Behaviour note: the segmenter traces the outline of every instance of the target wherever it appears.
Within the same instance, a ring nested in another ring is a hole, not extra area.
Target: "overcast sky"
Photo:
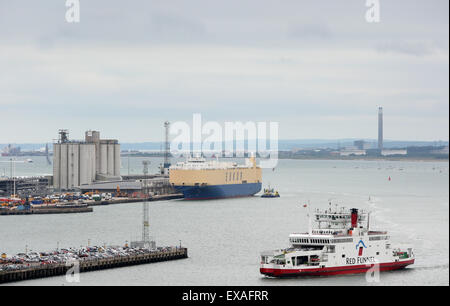
[[[327,138],[377,138],[377,107],[384,106],[385,139],[400,140],[448,140],[449,136],[449,0],[399,1],[381,0],[380,23],[367,23],[365,17],[367,9],[365,0],[151,0],[116,1],[110,0],[80,0],[81,8],[80,23],[67,23],[65,0],[25,1],[21,0],[0,0],[0,143],[15,142],[47,142],[57,137],[57,129],[68,128],[72,138],[82,138],[86,129],[100,130],[103,137],[117,138],[122,142],[160,141],[163,136],[163,121],[191,121],[193,112],[200,113],[205,121],[278,121],[281,139]]]

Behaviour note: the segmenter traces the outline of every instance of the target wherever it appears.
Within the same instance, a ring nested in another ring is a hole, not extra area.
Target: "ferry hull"
[[[242,197],[251,196],[257,193],[261,190],[261,183],[247,183],[245,184],[233,184],[217,185],[195,186],[174,186],[175,189],[180,192],[184,194],[184,199],[189,200],[219,199],[223,198]]]
[[[374,266],[372,265],[356,265],[352,266],[345,266],[329,267],[319,268],[297,269],[269,268],[260,268],[260,273],[268,276],[275,277],[281,277],[304,276],[324,276],[335,275],[352,274],[365,273]],[[386,263],[379,264],[379,271],[388,271],[401,269],[405,267],[414,263],[414,259],[410,260]]]

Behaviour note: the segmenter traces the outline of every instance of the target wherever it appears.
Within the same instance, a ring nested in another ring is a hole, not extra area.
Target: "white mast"
[[[310,210],[310,202],[308,199],[308,214],[307,212],[309,224],[308,225],[308,229],[309,235],[312,235],[312,222]]]

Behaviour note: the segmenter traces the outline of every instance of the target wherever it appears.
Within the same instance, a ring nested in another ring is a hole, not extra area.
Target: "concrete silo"
[[[114,154],[115,150],[114,148],[114,144],[110,143],[108,143],[108,150],[107,158],[108,156],[107,165],[107,175],[110,176],[114,176]]]
[[[60,138],[54,146],[53,186],[57,190],[68,190],[77,188],[84,184],[90,184],[97,180],[115,180],[120,179],[120,145],[117,140],[110,139],[104,140],[100,140],[100,133],[97,131],[87,131],[85,135],[85,141],[69,141],[67,130],[60,130]]]
[[[121,164],[121,157],[120,144],[114,144],[114,176],[116,177],[120,177],[121,173],[120,174]]]
[[[108,154],[107,156],[108,150],[108,145],[109,144],[101,142],[103,143],[100,143],[100,154],[99,152],[100,166],[99,173],[102,174],[106,175],[108,173],[107,168],[108,170]]]
[[[60,189],[60,173],[61,149],[61,145],[55,143],[53,146],[53,185],[55,189]]]
[[[79,186],[79,151],[80,145],[77,143],[70,143],[66,144],[63,144],[67,146],[68,172],[67,185],[67,189],[72,189]]]
[[[61,146],[60,153],[60,189],[67,189],[68,185],[68,147],[67,143],[64,143],[59,146]]]
[[[95,179],[95,145],[88,143],[80,143],[79,146],[80,150],[79,157],[80,162],[79,163],[79,185],[84,184],[88,184],[92,183]]]

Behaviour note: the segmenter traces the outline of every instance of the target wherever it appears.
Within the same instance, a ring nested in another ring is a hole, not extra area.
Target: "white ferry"
[[[363,211],[358,213],[358,209],[332,208],[330,204],[330,208],[324,211],[316,210],[310,218],[308,233],[294,233],[289,236],[290,248],[261,253],[261,261],[260,272],[265,275],[275,277],[308,275],[313,276],[346,274],[363,273],[378,266],[379,271],[395,270],[403,268],[414,263],[414,254],[411,247],[404,249],[391,246],[390,237],[386,231],[370,231],[370,214]],[[316,222],[317,226],[313,228],[311,217]]]

